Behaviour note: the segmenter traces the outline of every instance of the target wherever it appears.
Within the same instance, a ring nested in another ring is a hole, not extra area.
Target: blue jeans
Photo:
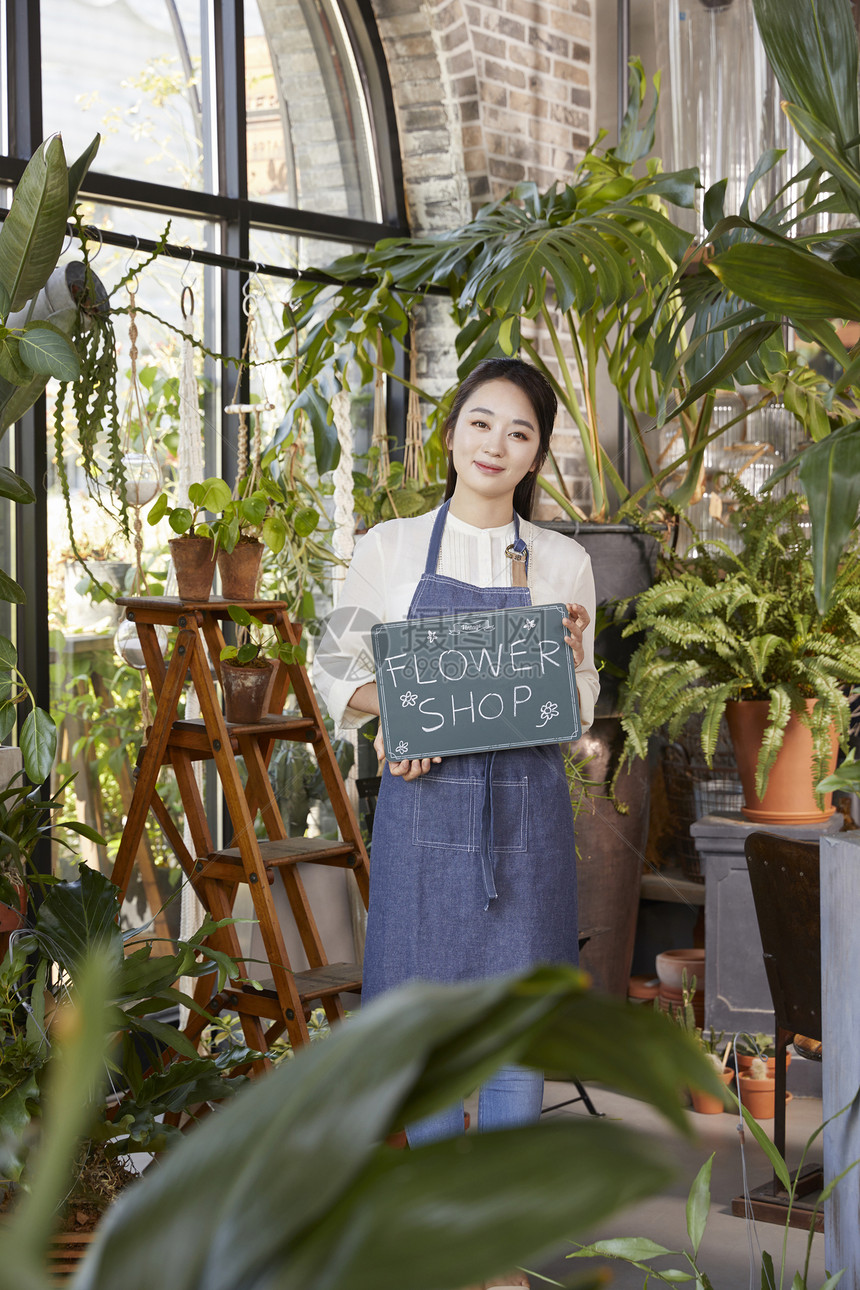
[[[478,1131],[483,1132],[522,1126],[537,1122],[541,1111],[544,1081],[542,1073],[533,1069],[511,1065],[501,1067],[479,1090]],[[410,1146],[414,1147],[454,1137],[464,1132],[464,1109],[461,1101],[451,1107],[427,1117],[407,1127],[407,1138]]]

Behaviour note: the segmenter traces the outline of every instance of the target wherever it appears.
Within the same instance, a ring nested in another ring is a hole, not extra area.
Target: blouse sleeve
[[[375,678],[371,636],[371,627],[385,620],[385,570],[378,530],[372,528],[356,545],[337,605],[328,619],[325,631],[315,651],[312,672],[314,682],[336,725],[343,729],[356,729],[371,719],[371,714],[351,708],[348,701],[358,687]]]
[[[576,676],[583,734],[587,731],[593,723],[595,707],[600,688],[600,684],[594,656],[596,597],[594,581],[590,557],[586,555],[578,571],[572,594],[568,598],[569,602],[581,604],[588,613],[590,621],[583,633],[584,659],[576,670]]]
[[[560,533],[529,525],[528,535],[535,558],[533,595],[536,603],[576,603],[582,605],[588,613],[590,621],[583,634],[584,659],[576,669],[576,677],[583,734],[593,723],[595,706],[600,687],[599,679],[594,657],[594,623],[596,611],[596,596],[590,557],[576,540]]]

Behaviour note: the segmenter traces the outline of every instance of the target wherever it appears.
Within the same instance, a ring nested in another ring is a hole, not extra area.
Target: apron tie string
[[[494,875],[495,862],[493,852],[494,827],[492,793],[492,773],[496,755],[494,751],[486,758],[481,815],[481,857],[483,882],[486,899],[485,912],[489,909],[490,902],[498,897]]]

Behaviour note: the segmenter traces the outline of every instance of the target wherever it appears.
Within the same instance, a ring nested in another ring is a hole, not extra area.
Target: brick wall
[[[533,179],[541,188],[569,175],[593,134],[593,0],[372,0],[389,65],[399,123],[410,217],[415,232],[456,225],[462,220],[464,182],[473,211],[488,198],[499,196],[520,180]]]
[[[486,201],[500,196],[520,180],[532,180],[544,189],[555,179],[568,179],[594,132],[593,98],[594,0],[373,0],[390,74],[398,120],[407,207],[412,231],[419,235],[460,225]],[[456,365],[452,333],[443,308],[434,302],[419,322],[420,379],[438,393],[453,381]],[[578,435],[560,416],[552,444],[574,500],[587,505],[588,490]],[[549,338],[536,334],[542,357],[553,364]],[[540,515],[557,514],[557,506],[541,497]]]

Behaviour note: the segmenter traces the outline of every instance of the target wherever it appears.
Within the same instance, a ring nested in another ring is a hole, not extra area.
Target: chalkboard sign
[[[572,650],[564,641],[566,605],[553,604],[419,618],[373,626],[372,634],[385,754],[389,760],[450,755],[579,740],[581,729]]]

